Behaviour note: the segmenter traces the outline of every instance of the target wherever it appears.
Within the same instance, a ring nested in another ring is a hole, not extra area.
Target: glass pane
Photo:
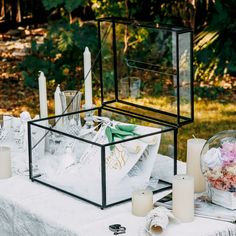
[[[32,153],[32,177],[37,180],[55,187],[74,195],[81,197],[100,205],[102,204],[101,195],[101,149],[100,147],[81,140],[58,133],[52,130],[49,131],[39,127],[32,125],[31,131]],[[91,139],[95,136],[89,133],[86,138]]]
[[[147,110],[153,110],[156,112],[155,116],[160,120],[168,120],[173,124],[184,122],[190,118],[191,104],[191,90],[191,76],[192,62],[190,59],[191,33],[186,30],[178,28],[160,28],[153,25],[144,25],[137,23],[127,22],[122,21],[107,22],[105,21],[101,23],[102,35],[107,36],[102,38],[102,68],[104,91],[104,101],[113,101],[115,100],[123,104],[137,105]],[[180,100],[177,99],[177,79],[179,79]],[[181,120],[177,120],[178,105],[180,109]],[[163,115],[169,117],[163,119]]]
[[[192,63],[190,47],[191,43],[191,33],[189,32],[187,33],[183,33],[178,35],[179,43],[179,81],[180,89],[179,87],[180,97],[180,115],[186,117],[191,118],[191,81],[192,67],[191,63]]]

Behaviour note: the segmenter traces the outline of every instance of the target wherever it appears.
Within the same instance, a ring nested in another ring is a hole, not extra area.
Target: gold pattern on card
[[[126,153],[124,149],[121,145],[115,145],[114,149],[113,150],[110,154],[110,155],[106,157],[106,164],[108,168],[118,170],[122,169],[123,165],[124,167],[126,163],[128,158],[127,157]]]

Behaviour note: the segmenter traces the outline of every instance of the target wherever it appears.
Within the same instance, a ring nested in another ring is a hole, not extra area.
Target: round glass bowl
[[[206,179],[211,194],[212,202],[216,203],[223,206],[229,204],[228,208],[232,209],[236,209],[236,130],[227,130],[222,132],[218,133],[209,139],[204,146],[201,153],[201,168],[202,172]],[[232,203],[234,205],[232,208]],[[214,199],[217,198],[217,201]]]

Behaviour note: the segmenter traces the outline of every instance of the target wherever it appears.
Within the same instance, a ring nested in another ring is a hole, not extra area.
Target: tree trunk
[[[17,7],[16,18],[16,22],[21,22],[22,21],[21,8],[21,0],[17,0]]]
[[[193,31],[195,32],[196,28],[196,19],[197,5],[197,0],[192,0],[193,11],[191,15],[190,16],[190,24]]]
[[[10,0],[10,21],[14,23],[16,22],[16,14],[17,10],[16,7],[15,0]]]
[[[73,13],[69,12],[69,19],[71,25],[73,22],[72,14]]]
[[[4,19],[5,17],[5,0],[1,0],[1,14],[0,19]]]
[[[124,39],[124,43],[125,47],[124,45],[124,51],[123,49],[124,54],[127,52],[128,48],[128,43],[129,39],[128,32],[128,24],[125,28]],[[127,18],[129,18],[129,13],[128,0],[125,0],[125,13]]]

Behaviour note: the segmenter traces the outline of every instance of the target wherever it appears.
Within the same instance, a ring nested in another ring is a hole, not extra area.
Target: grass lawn
[[[236,103],[232,102],[224,103],[216,100],[212,101],[206,100],[201,100],[199,101],[195,101],[195,118],[194,123],[184,126],[179,129],[178,144],[178,159],[182,160],[186,160],[187,139],[191,138],[193,134],[197,137],[200,138],[208,139],[220,131],[232,129],[236,130]]]
[[[187,141],[189,138],[193,138],[193,135],[198,138],[202,138],[207,140],[214,135],[220,131],[232,129],[236,130],[236,102],[233,98],[230,100],[228,99],[226,100],[222,98],[218,100],[200,99],[196,97],[194,104],[194,122],[190,124],[184,126],[179,129],[178,138],[178,159],[186,162],[186,157]],[[176,105],[169,98],[165,97],[154,98],[152,97],[146,97],[139,100],[138,104],[145,106],[154,106],[158,103],[158,109],[168,111],[176,114]],[[187,107],[183,106],[183,110],[188,111],[190,107],[186,106]],[[135,100],[128,100],[135,103]],[[148,116],[148,113],[144,114]],[[161,118],[165,120],[165,117]]]
[[[185,161],[186,159],[186,153],[187,139],[192,138],[192,134],[199,138],[209,139],[210,137],[219,132],[225,130],[232,129],[236,130],[236,102],[228,102],[221,100],[199,100],[195,99],[195,118],[194,123],[190,124],[184,126],[179,129],[178,140],[178,159]],[[21,112],[25,110],[29,111],[32,117],[39,113],[39,104],[38,91],[34,89],[29,89],[17,86],[9,82],[8,86],[2,86],[8,89],[6,94],[6,91],[2,91],[5,96],[0,96],[0,103],[2,106],[0,109],[0,113],[11,114],[18,116]],[[53,114],[54,108],[53,95],[54,91],[48,91],[49,103],[49,114]],[[162,99],[159,105],[162,107],[168,107],[170,103]],[[147,99],[147,103],[156,103],[155,99],[151,99]]]

